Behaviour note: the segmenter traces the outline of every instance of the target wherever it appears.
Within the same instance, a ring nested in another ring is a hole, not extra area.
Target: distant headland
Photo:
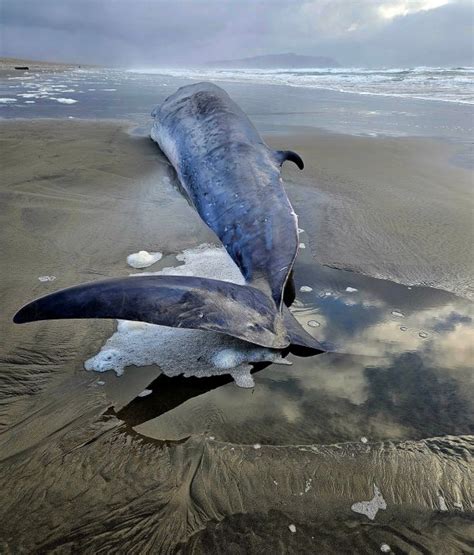
[[[328,57],[300,55],[292,53],[282,53],[278,54],[273,54],[250,57],[239,59],[214,61],[204,64],[209,67],[234,68],[258,68],[262,69],[283,68],[325,67],[340,67],[340,65],[335,59]]]

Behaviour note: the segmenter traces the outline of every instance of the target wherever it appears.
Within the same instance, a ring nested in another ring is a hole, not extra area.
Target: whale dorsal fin
[[[279,150],[275,152],[277,160],[280,166],[287,160],[295,163],[300,170],[304,170],[304,163],[302,159],[296,152],[289,150]]]

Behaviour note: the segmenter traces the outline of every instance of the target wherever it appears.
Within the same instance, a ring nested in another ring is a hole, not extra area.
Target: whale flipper
[[[226,334],[261,346],[278,349],[286,348],[290,342],[280,314],[272,300],[259,290],[252,287],[221,281],[197,277],[179,276],[133,276],[88,283],[61,290],[38,299],[21,308],[14,317],[14,323],[25,323],[39,320],[89,318],[107,318],[139,321],[173,327],[207,330]]]
[[[304,170],[304,163],[302,159],[296,152],[288,150],[284,151],[280,150],[276,152],[276,156],[280,166],[287,160],[295,163],[300,170]]]

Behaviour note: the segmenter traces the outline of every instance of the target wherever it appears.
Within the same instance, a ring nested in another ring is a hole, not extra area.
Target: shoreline
[[[81,63],[67,62],[60,62],[36,60],[12,57],[0,57],[0,71],[10,70],[11,71],[23,71],[21,70],[15,70],[15,66],[27,66],[30,68],[25,71],[42,71],[64,69],[64,70],[71,69],[76,69],[77,67],[98,69],[102,66]]]
[[[289,67],[275,68],[229,68],[191,67],[175,68],[169,67],[149,70],[141,70],[137,68],[117,68],[117,70],[137,75],[156,76],[180,79],[184,78],[193,82],[210,81],[222,84],[226,86],[236,85],[257,86],[261,85],[268,87],[275,86],[343,94],[391,98],[395,99],[421,101],[436,101],[467,106],[474,106],[474,102],[471,95],[469,100],[427,96],[422,93],[385,92],[366,90],[356,90],[348,88],[343,81],[337,83],[321,85],[314,82],[289,82],[288,78],[300,76],[302,71],[317,74],[319,78],[341,74],[350,75],[362,75],[366,77],[374,73],[388,74],[394,77],[397,73],[382,67],[368,68],[345,67],[333,68],[293,68]],[[425,69],[420,66],[405,68],[399,68],[399,73],[403,74],[412,72],[416,74],[418,70]],[[442,75],[443,71],[458,71],[468,70],[472,68],[453,68],[449,67],[441,68],[432,68]],[[277,80],[282,73],[287,80]],[[370,87],[371,83],[364,84]],[[396,82],[391,84],[396,86]]]

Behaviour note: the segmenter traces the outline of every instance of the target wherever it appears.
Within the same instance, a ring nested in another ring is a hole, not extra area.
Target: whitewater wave
[[[158,74],[202,80],[246,82],[332,90],[339,92],[453,102],[461,104],[474,104],[474,67],[462,67],[448,68],[423,66],[414,68],[336,68],[260,69],[170,68],[148,69],[133,69],[128,71],[144,74]]]

